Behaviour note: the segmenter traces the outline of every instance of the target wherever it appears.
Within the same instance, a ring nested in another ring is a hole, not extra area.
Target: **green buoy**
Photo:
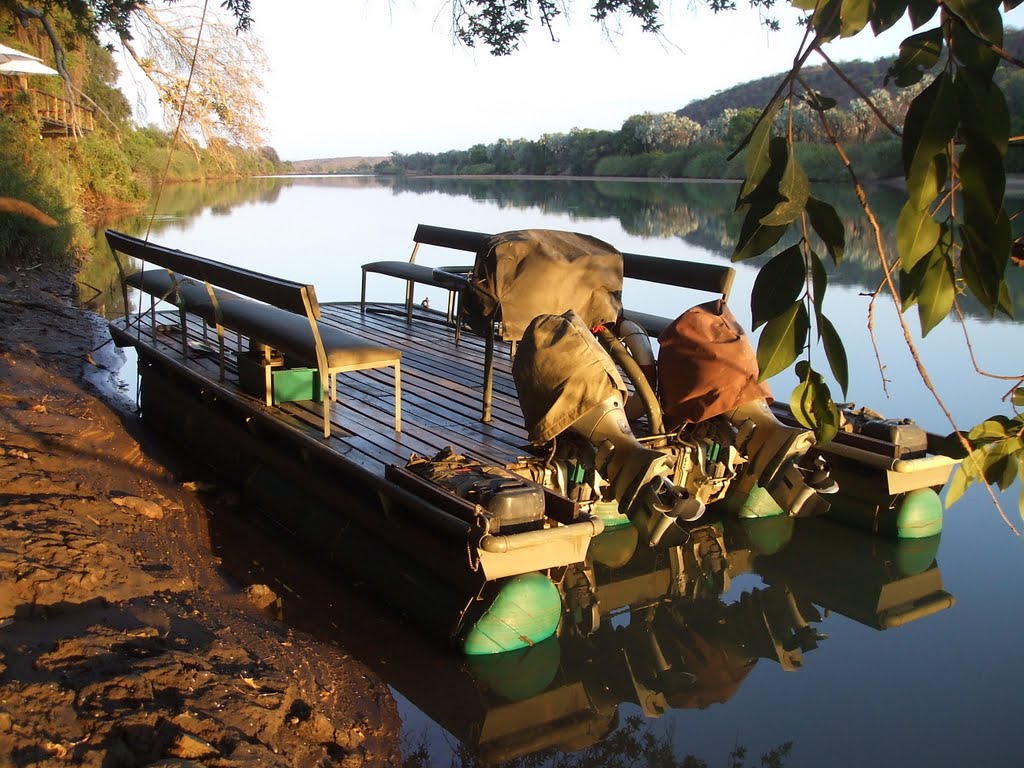
[[[930,488],[915,489],[884,504],[872,504],[844,498],[840,495],[835,496],[827,516],[844,523],[892,538],[905,539],[927,538],[939,534],[943,526],[943,511],[941,499],[936,491]]]
[[[462,644],[464,654],[472,656],[507,652],[533,645],[553,635],[558,625],[562,610],[560,593],[550,579],[538,572],[514,576],[496,583],[497,594],[478,618],[469,617],[467,624],[468,628]]]

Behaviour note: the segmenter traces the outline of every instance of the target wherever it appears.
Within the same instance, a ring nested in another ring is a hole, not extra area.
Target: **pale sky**
[[[558,20],[558,43],[540,28],[533,30],[514,55],[495,58],[483,48],[469,49],[452,40],[450,6],[443,0],[350,1],[314,0],[286,2],[253,1],[254,32],[260,36],[269,59],[265,99],[268,144],[285,160],[459,149],[504,138],[536,139],[545,133],[569,132],[573,127],[616,130],[633,113],[671,111],[740,82],[788,70],[803,33],[788,5],[778,8],[784,31],[770,34],[759,23],[757,13],[746,9],[717,15],[683,1],[664,5],[666,43],[640,31],[635,21],[623,20],[621,34],[609,36],[589,16],[590,3],[576,1],[571,18]],[[898,26],[875,39],[870,30],[826,49],[834,60],[869,59],[894,55],[910,26]],[[1005,15],[1007,25],[1019,26],[1024,10]]]

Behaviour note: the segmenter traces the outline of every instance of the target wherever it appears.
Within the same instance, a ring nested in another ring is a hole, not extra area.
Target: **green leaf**
[[[845,229],[842,221],[831,204],[812,197],[808,197],[806,208],[813,230],[824,243],[833,263],[837,266],[841,263],[845,248]]]
[[[819,339],[824,298],[827,289],[828,281],[824,266],[816,253],[812,250],[810,255],[812,286],[812,303],[816,318],[816,324],[819,329]]]
[[[941,246],[937,246],[930,257],[917,297],[919,315],[923,336],[927,335],[934,327],[948,316],[952,308],[955,296],[955,284],[952,265],[947,254],[942,251]]]
[[[938,9],[938,3],[933,0],[910,0],[909,5],[909,15],[913,28],[917,29],[932,18]]]
[[[861,31],[867,24],[873,8],[873,0],[843,0],[840,15],[841,22],[840,37],[851,37]]]
[[[968,439],[973,442],[984,441],[988,442],[1005,439],[1007,435],[1005,422],[993,419],[989,419],[973,427],[968,434]]]
[[[760,372],[759,380],[764,381],[789,367],[797,358],[805,347],[809,330],[809,320],[804,303],[797,301],[785,313],[767,322],[760,335],[757,348],[757,359]]]
[[[908,200],[899,216],[896,229],[897,245],[901,268],[907,272],[912,271],[919,260],[935,247],[942,233],[942,227],[929,214],[927,210],[918,210]]]
[[[908,4],[908,0],[876,0],[874,11],[871,18],[871,25],[873,33],[877,36],[891,27],[902,18],[907,9]]]
[[[989,3],[976,0],[954,0],[948,6],[960,5],[970,7],[969,17],[963,18],[963,24],[960,19],[952,18],[949,23],[952,30],[950,47],[954,59],[985,80],[990,80],[999,64],[1000,56],[986,43],[989,42],[1001,48],[1003,44],[1002,18],[997,8]],[[980,31],[975,27],[983,27],[986,31]]]
[[[969,460],[965,458],[957,468],[946,487],[945,507],[948,509],[959,499],[975,479],[969,475],[966,469]]]
[[[1012,397],[1012,404],[1016,407],[1024,407],[1024,387],[1018,387],[1013,390]]]
[[[849,380],[848,360],[844,345],[840,336],[831,321],[822,314],[819,329],[827,359],[834,377],[842,389],[844,400],[847,395]]]
[[[806,267],[799,247],[795,245],[784,250],[770,260],[759,270],[751,292],[752,331],[756,329],[766,322],[786,311],[800,296],[804,288],[806,280]]]
[[[826,0],[818,6],[811,18],[810,24],[824,42],[832,39],[840,34],[842,0]]]
[[[943,39],[941,26],[930,30],[907,37],[901,44],[898,57],[888,70],[884,80],[885,85],[892,79],[900,87],[907,87],[920,81],[927,70],[931,69],[939,60],[943,47]]]
[[[801,375],[801,381],[791,394],[790,405],[792,412],[799,423],[815,432],[816,439],[820,443],[830,442],[838,432],[840,418],[838,410],[822,377],[811,370],[805,362],[798,367],[798,375]],[[801,369],[805,375],[800,374]]]
[[[965,69],[959,69],[954,83],[960,104],[963,123],[962,130],[968,141],[977,140],[986,141],[994,146],[1002,156],[1006,156],[1010,131],[1010,118],[1006,100],[1003,92],[997,84],[987,81]]]
[[[836,107],[837,103],[836,99],[825,95],[817,91],[810,91],[800,98],[807,104],[809,108],[819,112],[824,112]]]
[[[746,199],[759,185],[771,165],[771,156],[770,149],[772,137],[771,132],[775,118],[782,104],[780,99],[767,106],[757,126],[754,131],[747,146],[744,159],[745,165],[745,178],[737,198],[736,210],[738,210]]]
[[[742,226],[739,239],[732,257],[732,261],[741,261],[762,254],[777,243],[786,232],[789,226],[769,226],[762,224],[759,220],[762,214],[759,210],[752,207],[747,213]]]
[[[761,218],[761,223],[770,226],[787,225],[799,217],[804,210],[809,196],[809,180],[794,154],[790,153],[787,146],[785,167],[777,189],[781,199],[771,212]],[[777,138],[772,141],[784,144],[785,139]]]
[[[986,141],[972,139],[967,141],[959,162],[959,170],[962,194],[964,199],[964,221],[982,231],[993,226],[1002,208],[1005,190],[1005,174],[1002,156],[995,146]]]
[[[1024,449],[1020,438],[1011,438],[991,445],[986,453],[983,469],[986,482],[998,485],[1001,491],[1005,491],[1015,481],[1020,464],[1019,455]]]
[[[1012,237],[1011,226],[1005,211],[1001,211],[994,224],[991,228],[979,229],[971,224],[965,224],[961,229],[962,237],[961,266],[964,279],[971,292],[993,316],[998,309],[1009,314],[1010,308],[1006,306],[1008,295],[1004,273],[1009,257],[1009,250]]]
[[[907,184],[908,200],[917,210],[923,210],[932,203],[944,183],[945,159],[949,143],[955,134],[960,115],[958,102],[949,75],[943,71],[910,105],[904,124],[903,155]]]

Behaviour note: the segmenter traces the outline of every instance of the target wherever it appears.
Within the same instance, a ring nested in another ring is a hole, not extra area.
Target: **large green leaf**
[[[964,221],[979,230],[984,230],[993,226],[1002,208],[1005,189],[1005,174],[1002,156],[996,147],[987,141],[971,138],[960,155],[959,168],[961,190],[964,200]]]
[[[805,208],[809,195],[809,180],[794,154],[790,153],[786,147],[786,160],[784,168],[778,187],[778,192],[781,199],[770,212],[761,218],[761,223],[770,226],[788,225],[802,214]],[[785,148],[785,140],[777,137],[773,142],[777,142]]]
[[[972,34],[997,46],[1003,46],[1003,26],[998,4],[989,0],[944,0],[945,4],[966,26]]]
[[[841,20],[840,31],[840,37],[851,37],[859,32],[867,25],[873,9],[874,0],[843,0],[840,16]]]
[[[845,248],[845,229],[842,221],[831,204],[812,197],[808,197],[806,208],[812,227],[817,235],[822,239],[833,262],[837,266],[841,263]]]
[[[816,324],[819,329],[819,338],[824,299],[828,283],[827,275],[820,257],[813,251],[810,252],[810,268],[812,283],[812,290],[811,294],[812,302],[816,318]]]
[[[909,0],[909,16],[913,28],[917,29],[932,18],[938,9],[939,5],[935,0]]]
[[[973,427],[968,434],[968,438],[972,443],[983,442],[991,442],[1007,438],[1007,420],[991,418]]]
[[[795,245],[784,250],[762,266],[757,275],[751,293],[752,331],[756,329],[766,322],[786,311],[802,294],[806,280],[806,267],[799,247]]]
[[[996,6],[984,0],[952,0],[947,7],[962,6],[959,10],[954,9],[956,13],[966,12],[968,16],[950,20],[951,30],[951,51],[955,59],[973,72],[986,80],[990,80],[999,64],[1000,58],[988,43],[1001,48],[1003,44],[1002,18]]]
[[[908,0],[876,0],[874,11],[871,17],[871,24],[873,33],[877,36],[891,27],[902,18],[907,9],[908,4]]]
[[[1009,297],[1004,274],[1008,259],[1012,234],[1010,222],[1005,210],[1001,210],[993,226],[979,229],[971,224],[962,225],[962,249],[960,262],[964,279],[970,291],[992,315],[999,309],[1012,317],[1012,310],[1007,305]]]
[[[751,208],[748,212],[741,227],[740,236],[732,257],[732,261],[741,261],[762,254],[777,243],[786,232],[789,226],[766,226],[759,221],[760,213],[755,209]]]
[[[1012,399],[1012,404],[1016,407],[1024,407],[1024,387],[1018,387],[1013,390]]]
[[[885,84],[892,78],[898,87],[906,87],[919,82],[927,70],[931,69],[939,60],[943,47],[943,39],[941,26],[936,28],[912,35],[902,41],[897,59],[890,67],[885,77]]]
[[[991,445],[986,453],[983,469],[986,482],[998,485],[1000,489],[1004,491],[1016,480],[1019,464],[1019,456],[1024,447],[1020,438],[1011,438]]]
[[[827,359],[834,377],[841,388],[845,399],[848,390],[849,380],[849,371],[847,355],[841,338],[831,321],[823,315],[820,318],[820,332]]]
[[[781,100],[776,100],[766,108],[761,117],[760,121],[752,134],[747,146],[744,159],[745,165],[745,178],[737,198],[736,209],[738,210],[760,183],[771,166],[771,155],[770,150],[772,137],[771,133],[775,118],[781,107]]]
[[[909,201],[904,205],[897,222],[897,245],[901,266],[904,271],[910,272],[921,258],[933,250],[942,232],[941,226],[931,216],[927,210],[917,210]]]
[[[920,94],[911,103],[904,123],[903,154],[907,185],[908,199],[916,209],[923,210],[934,200],[944,181],[941,172],[945,167],[937,164],[938,155],[945,156],[950,141],[954,137],[959,119],[959,107],[951,79],[944,71]]]
[[[804,302],[798,301],[782,314],[766,323],[760,335],[757,348],[757,359],[760,373],[759,380],[766,380],[789,367],[797,358],[805,347],[809,330],[809,319]]]
[[[940,227],[940,234],[939,239],[929,256],[918,260],[910,271],[900,270],[899,275],[899,287],[902,307],[905,312],[915,305],[925,282],[934,254],[938,252],[946,256],[952,253],[953,243],[952,232],[945,222]]]
[[[1010,118],[1006,100],[1002,90],[994,82],[989,82],[965,69],[959,69],[955,81],[955,86],[960,104],[963,123],[962,129],[968,140],[982,140],[991,143],[1004,157],[1007,151],[1010,128]]]
[[[816,439],[820,443],[830,442],[837,434],[840,423],[840,416],[827,385],[822,376],[813,369],[807,361],[801,361],[796,365],[795,370],[800,382],[791,394],[790,403],[791,410],[799,423],[815,432]]]
[[[840,34],[842,0],[825,0],[818,5],[816,10],[811,17],[811,25],[823,42],[833,39]]]
[[[955,285],[952,265],[947,255],[938,246],[931,255],[917,299],[919,316],[922,330],[922,335],[926,336],[934,327],[948,316],[952,308],[955,296]]]

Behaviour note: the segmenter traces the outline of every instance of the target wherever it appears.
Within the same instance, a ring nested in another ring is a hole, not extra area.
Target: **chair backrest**
[[[485,246],[492,235],[473,231],[454,229],[422,224],[418,224],[414,236],[414,243],[432,245],[475,253]]]

